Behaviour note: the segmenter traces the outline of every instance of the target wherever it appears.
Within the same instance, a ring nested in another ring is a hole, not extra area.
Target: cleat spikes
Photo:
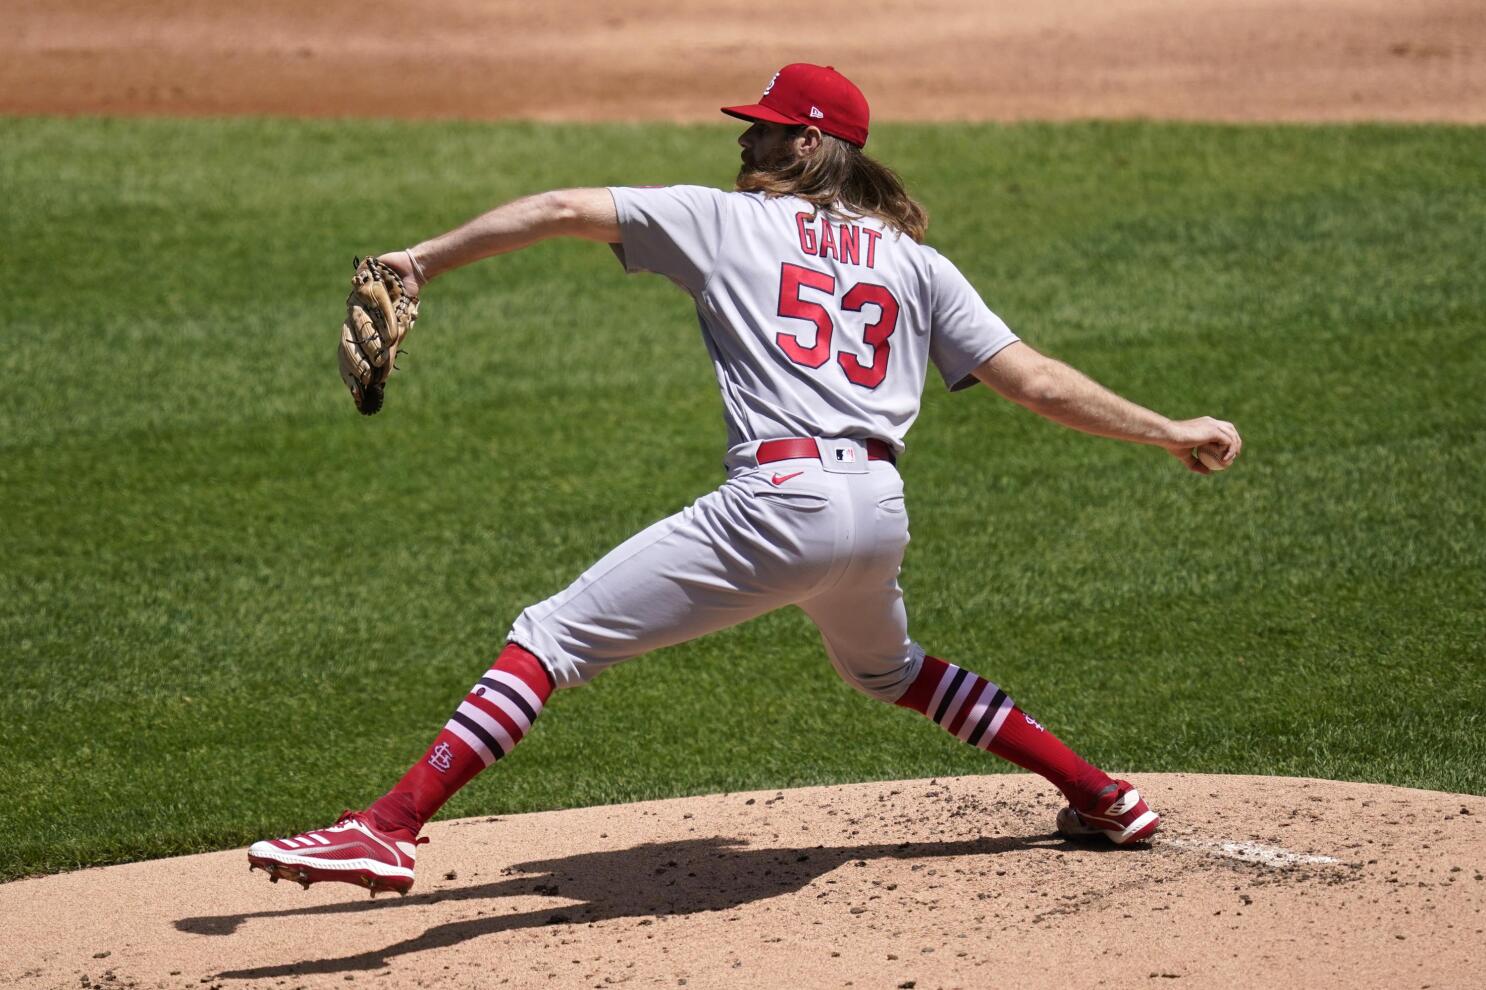
[[[273,883],[286,879],[307,889],[314,884],[331,881],[353,884],[367,890],[372,897],[390,891],[405,895],[412,884],[414,852],[406,847],[421,843],[416,836],[400,832],[384,833],[365,812],[343,812],[334,826],[288,840],[289,846],[256,843],[250,851],[250,868],[263,869]],[[340,840],[329,857],[325,855],[325,834],[334,832]]]

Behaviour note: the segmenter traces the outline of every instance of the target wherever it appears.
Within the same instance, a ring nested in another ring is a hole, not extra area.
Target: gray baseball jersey
[[[797,605],[816,623],[833,666],[850,685],[874,697],[895,701],[918,674],[924,654],[911,640],[898,574],[909,531],[901,478],[891,460],[869,460],[866,440],[883,440],[899,450],[918,411],[928,364],[932,361],[951,388],[970,382],[973,369],[1016,339],[947,259],[874,221],[823,215],[801,200],[682,187],[612,190],[624,241],[615,248],[628,270],[665,274],[692,295],[723,396],[730,443],[725,484],[613,549],[559,594],[521,612],[507,637],[540,657],[560,687],[584,683],[615,663],[742,622],[782,606]],[[798,437],[817,440],[813,453],[760,465],[756,455],[761,441]]]
[[[918,412],[928,363],[932,361],[950,388],[970,384],[974,368],[1017,339],[948,259],[871,218],[846,219],[821,212],[804,200],[691,186],[611,189],[624,238],[619,254],[627,270],[665,274],[692,296],[722,394],[730,446],[750,440],[795,436],[881,438],[898,449]]]

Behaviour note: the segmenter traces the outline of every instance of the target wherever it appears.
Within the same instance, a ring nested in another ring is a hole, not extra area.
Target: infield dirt
[[[1069,842],[1052,834],[1056,792],[1025,774],[733,794],[433,824],[413,895],[372,899],[349,885],[269,885],[238,850],[19,881],[0,887],[0,982],[14,987],[326,987],[366,981],[376,986],[521,987],[1022,987],[1243,986],[1480,987],[1478,951],[1486,924],[1486,798],[1304,779],[1151,774],[1136,778],[1168,824],[1152,846],[1132,850]]]
[[[1023,3],[1006,0],[922,0],[914,3],[820,0],[805,7],[779,0],[738,3],[708,0],[612,5],[594,0],[436,0],[394,8],[334,0],[311,4],[288,0],[243,4],[158,0],[15,0],[6,7],[10,41],[0,67],[0,112],[188,115],[258,113],[282,115],[714,121],[718,105],[753,100],[776,66],[798,60],[834,63],[865,88],[878,120],[999,120],[1137,116],[1230,121],[1409,120],[1486,122],[1486,5],[1476,0],[1260,0],[1091,0]]]

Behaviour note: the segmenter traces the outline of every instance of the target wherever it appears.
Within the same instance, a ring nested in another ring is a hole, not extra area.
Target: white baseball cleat
[[[253,844],[248,851],[250,869],[264,869],[273,883],[283,879],[295,880],[307,889],[313,882],[336,881],[351,883],[368,889],[373,896],[384,889],[406,894],[413,884],[416,846],[429,841],[406,832],[387,832],[377,828],[368,812],[345,811],[334,826],[305,832],[289,838],[260,841]]]
[[[1059,811],[1056,821],[1057,832],[1066,836],[1083,837],[1101,834],[1117,845],[1126,845],[1147,840],[1160,826],[1160,817],[1150,809],[1137,790],[1128,781],[1118,780],[1104,788],[1089,809],[1080,811],[1069,805]]]

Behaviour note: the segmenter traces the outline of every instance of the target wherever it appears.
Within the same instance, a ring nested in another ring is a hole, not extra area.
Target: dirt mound
[[[1157,843],[1136,851],[1078,844],[1051,835],[1056,798],[1042,781],[1020,774],[713,796],[433,824],[413,896],[370,899],[349,885],[269,886],[240,850],[85,871],[0,885],[0,983],[17,987],[326,987],[367,980],[378,986],[483,987],[736,986],[981,987],[1149,986],[1152,978],[1188,979],[1188,985],[1403,987],[1480,985],[1475,955],[1486,927],[1486,798],[1317,780],[1146,774],[1136,780],[1168,822]]]
[[[0,67],[0,112],[192,115],[247,113],[477,118],[717,120],[716,106],[753,99],[774,67],[796,59],[834,63],[863,86],[879,119],[956,120],[1141,116],[1235,121],[1360,119],[1486,121],[1486,5],[1477,0],[1292,0],[1072,0],[1034,4],[1002,0],[935,0],[909,5],[820,0],[806,9],[785,0],[684,0],[616,6],[594,0],[545,0],[541,3],[434,0],[393,10],[340,0],[266,0],[253,4],[198,3],[192,0],[18,0],[6,6],[9,43]]]

